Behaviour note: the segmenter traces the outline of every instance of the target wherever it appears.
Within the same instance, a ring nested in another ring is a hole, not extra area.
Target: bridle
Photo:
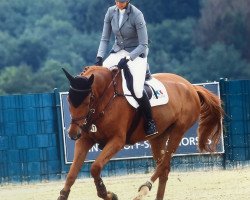
[[[74,88],[70,85],[70,89],[80,93],[90,93],[90,99],[89,108],[87,114],[77,118],[71,118],[71,120],[70,124],[74,124],[78,126],[82,131],[86,133],[95,132],[97,131],[96,125],[95,125],[98,120],[104,116],[105,112],[111,104],[115,97],[120,96],[125,96],[122,94],[118,93],[117,88],[117,83],[116,78],[117,76],[120,72],[120,70],[116,70],[118,71],[114,75],[112,72],[112,79],[108,86],[109,87],[106,87],[102,94],[99,98],[96,98],[96,97],[91,88],[82,90]],[[97,108],[100,102],[102,102],[103,98],[104,98],[107,91],[112,85],[114,89],[114,90],[113,94],[103,109],[97,115],[96,112]],[[80,132],[77,136],[70,138],[73,140],[77,140],[81,137],[81,133]],[[78,121],[83,121],[82,125]]]

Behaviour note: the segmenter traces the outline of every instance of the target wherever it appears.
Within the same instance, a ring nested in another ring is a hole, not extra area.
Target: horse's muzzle
[[[76,141],[77,140],[81,137],[82,133],[82,131],[77,123],[76,125],[78,126],[71,126],[76,124],[71,124],[70,124],[70,126],[67,131],[68,135],[68,137],[72,140]]]

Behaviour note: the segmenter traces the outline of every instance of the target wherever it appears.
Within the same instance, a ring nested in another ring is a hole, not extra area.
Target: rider
[[[116,65],[120,68],[124,68],[129,67],[129,70],[133,77],[133,90],[139,104],[140,109],[142,110],[145,121],[145,132],[147,136],[155,135],[157,132],[155,123],[152,116],[151,106],[147,95],[143,88],[144,88],[145,77],[147,68],[148,43],[148,39],[146,23],[143,16],[142,12],[129,2],[131,0],[115,0],[115,5],[109,8],[105,16],[103,30],[95,64],[99,66],[104,66],[111,67]],[[111,31],[112,31],[115,37],[115,42],[113,46],[109,56],[103,61],[110,39]]]

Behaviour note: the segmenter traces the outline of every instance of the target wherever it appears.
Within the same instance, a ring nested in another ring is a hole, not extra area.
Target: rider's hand
[[[96,60],[95,65],[98,66],[102,66],[103,64],[103,58],[101,57],[97,57]]]
[[[131,59],[129,57],[125,57],[123,58],[119,61],[119,62],[117,66],[118,68],[123,69],[127,67],[128,67],[127,62]]]

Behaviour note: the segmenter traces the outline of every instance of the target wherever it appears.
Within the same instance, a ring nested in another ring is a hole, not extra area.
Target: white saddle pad
[[[145,82],[154,89],[156,93],[158,98],[157,99],[153,91],[152,92],[152,96],[150,100],[150,103],[152,107],[155,106],[166,104],[168,103],[169,99],[167,92],[163,84],[158,80],[152,77],[153,78],[148,81]],[[134,108],[138,108],[139,105],[133,96],[127,96],[132,94],[131,93],[127,87],[126,80],[124,76],[123,69],[122,72],[122,85],[125,96],[130,105],[134,107]]]

